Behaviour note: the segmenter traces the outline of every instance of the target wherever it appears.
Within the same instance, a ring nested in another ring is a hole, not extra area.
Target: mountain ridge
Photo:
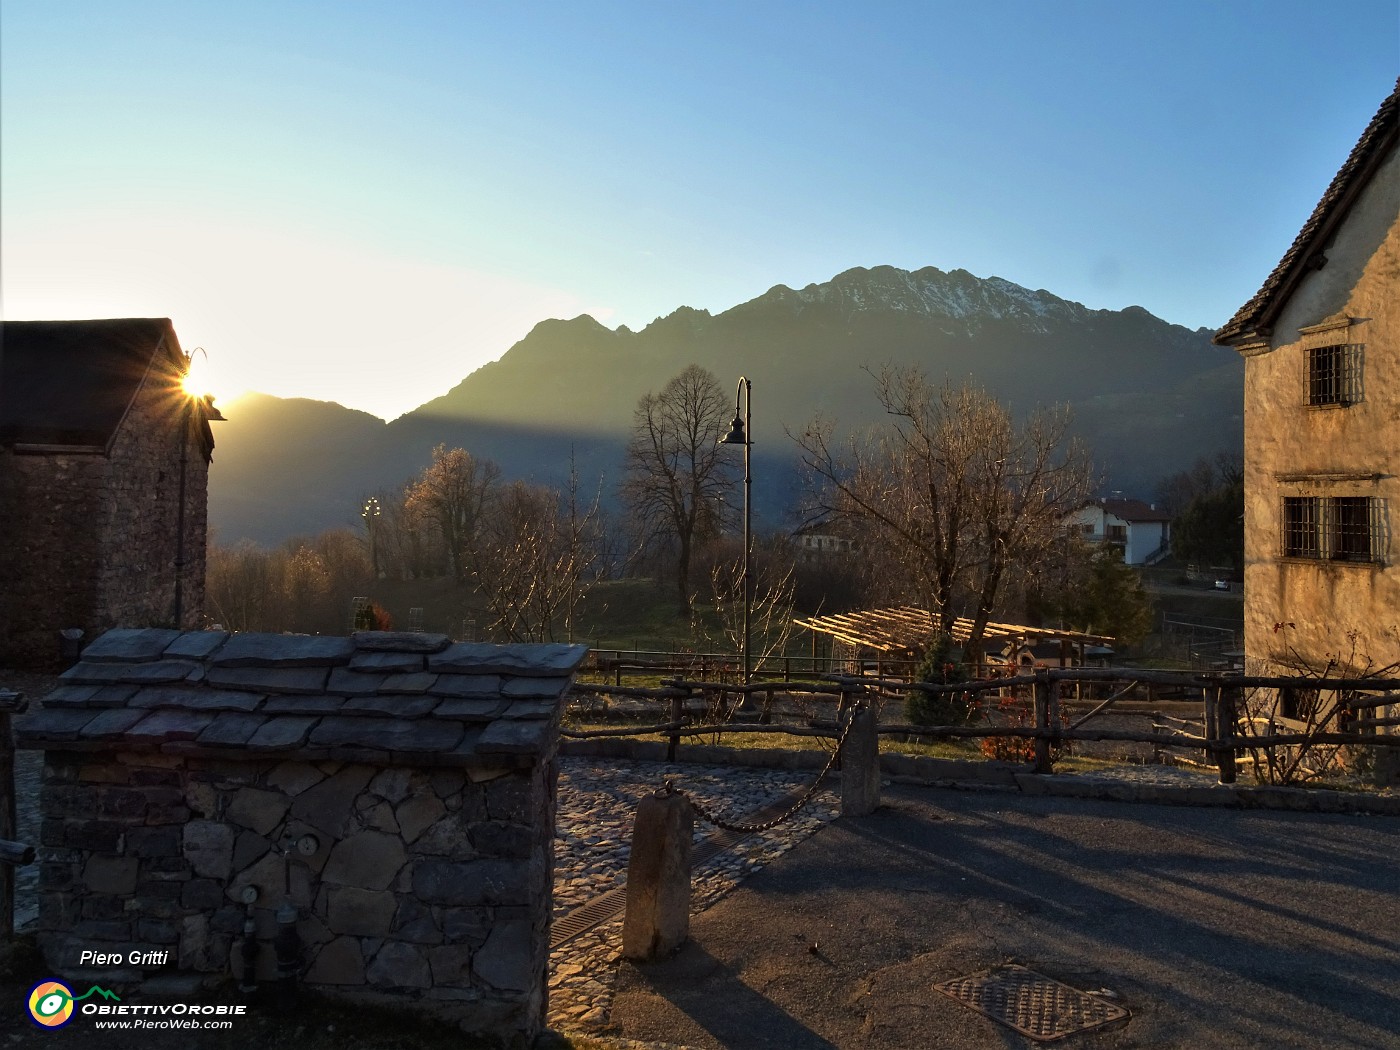
[[[1242,444],[1242,367],[1236,354],[1211,345],[1209,329],[1192,330],[1157,318],[1140,306],[1101,311],[996,277],[979,278],[964,270],[849,267],[829,281],[794,289],[782,284],[720,313],[683,305],[638,330],[609,328],[590,315],[542,320],[501,358],[474,370],[446,392],[388,423],[352,409],[258,402],[250,418],[224,423],[211,484],[211,518],[224,536],[271,542],[292,533],[355,522],[364,496],[405,480],[428,462],[434,444],[460,445],[500,462],[507,475],[557,484],[573,460],[584,478],[615,478],[635,403],[693,361],[711,370],[727,388],[741,373],[754,382],[754,452],[766,467],[756,502],[776,524],[777,510],[790,495],[795,448],[784,435],[821,411],[856,429],[880,418],[866,370],[885,364],[921,366],[934,378],[973,379],[1022,414],[1047,403],[1069,403],[1116,488],[1138,491],[1198,456]],[[336,409],[356,416],[333,420]],[[321,441],[320,427],[336,437]]]

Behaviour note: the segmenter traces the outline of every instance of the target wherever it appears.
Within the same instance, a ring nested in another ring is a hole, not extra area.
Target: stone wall
[[[0,606],[0,666],[42,669],[54,666],[58,656],[58,630],[89,624],[97,604],[98,582],[95,562],[101,547],[100,495],[107,483],[109,463],[101,454],[29,455],[0,448],[0,534],[6,539],[0,547],[0,574],[5,580]]]
[[[98,602],[92,621],[93,628],[163,626],[194,628],[202,622],[207,538],[208,451],[203,444],[201,407],[181,390],[178,375],[168,366],[151,371],[136,395],[109,451],[110,472],[101,497],[102,545],[96,568],[98,575]],[[176,562],[183,557],[181,624],[174,623]],[[179,495],[182,472],[184,477],[183,545],[180,541]]]
[[[417,770],[345,763],[213,761],[175,756],[49,752],[44,770],[40,939],[46,958],[66,976],[109,982],[168,978],[173,968],[198,984],[241,979],[245,920],[252,918],[260,945],[255,968],[259,983],[277,980],[277,908],[288,900],[297,910],[296,928],[302,951],[299,979],[323,992],[422,1008],[451,1017],[468,1016],[479,1029],[527,1030],[544,1013],[545,957],[529,947],[548,938],[553,767]],[[84,971],[78,964],[82,949],[121,953],[169,949],[169,960],[148,966]],[[255,903],[242,903],[249,886],[258,890]]]
[[[199,408],[180,392],[175,363],[157,353],[158,364],[142,382],[109,445],[66,450],[0,448],[0,532],[6,539],[0,554],[0,576],[6,581],[0,596],[0,665],[37,669],[57,667],[59,630],[81,627],[89,640],[112,626],[173,625],[175,571],[182,434],[186,435],[183,600],[182,626],[193,627],[200,623],[204,592],[208,455]]]
[[[241,979],[246,922],[259,944],[255,975],[260,982],[279,978],[275,941],[281,916],[295,925],[299,950],[294,980],[338,997],[411,1006],[509,1040],[533,1039],[545,1020],[558,717],[583,647],[452,644],[442,635],[365,632],[346,638],[153,630],[112,630],[92,645],[55,691],[15,725],[19,742],[46,751],[41,801],[40,943],[55,974],[102,983],[179,979],[196,984]],[[83,950],[121,954],[170,952],[147,967],[84,973],[79,966]]]

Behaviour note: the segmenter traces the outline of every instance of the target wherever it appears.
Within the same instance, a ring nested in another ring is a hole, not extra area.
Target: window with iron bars
[[[1334,344],[1334,345],[1307,348],[1306,404],[1310,406],[1346,406],[1362,401],[1362,356],[1363,344]]]
[[[1282,521],[1282,552],[1283,557],[1363,562],[1379,561],[1382,544],[1382,503],[1378,498],[1363,496],[1291,496],[1283,498]]]

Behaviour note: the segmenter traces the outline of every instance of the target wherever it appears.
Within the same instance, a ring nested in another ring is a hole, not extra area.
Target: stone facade
[[[89,639],[114,626],[176,625],[176,589],[180,589],[180,626],[197,627],[201,617],[205,574],[207,479],[213,444],[209,420],[220,418],[210,403],[188,398],[179,385],[187,364],[168,320],[108,322],[6,322],[3,334],[6,343],[5,384],[14,388],[0,409],[0,529],[7,539],[0,557],[0,576],[7,580],[0,602],[0,664],[40,669],[54,666],[59,658],[59,630],[81,628]],[[45,397],[92,402],[56,408],[53,417],[75,416],[67,427],[49,425]],[[27,356],[60,371],[56,377],[30,378]],[[115,332],[124,340],[107,355],[103,342]],[[72,365],[64,365],[68,346],[76,346]]]
[[[278,918],[296,928],[295,980],[326,993],[354,1000],[410,1005],[511,1042],[533,1039],[545,1020],[558,714],[583,647],[451,645],[444,636],[366,632],[350,638],[117,630],[98,640],[55,692],[16,726],[21,743],[46,750],[40,883],[40,942],[54,972],[80,980],[80,951],[171,952],[166,965],[100,973],[110,983],[178,974],[194,981],[246,980],[243,944],[248,928],[258,944],[252,975],[259,983],[279,980]]]
[[[1248,672],[1283,675],[1322,668],[1335,657],[1334,676],[1400,662],[1400,475],[1400,198],[1400,86],[1383,105],[1286,256],[1255,298],[1217,335],[1217,341],[1237,348],[1245,358],[1245,636]]]

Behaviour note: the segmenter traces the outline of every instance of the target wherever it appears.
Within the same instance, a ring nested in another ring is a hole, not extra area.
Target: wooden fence
[[[628,679],[680,676],[711,682],[738,682],[742,674],[742,659],[734,653],[690,653],[675,651],[591,649],[579,673],[612,679],[614,686],[625,686]],[[842,657],[781,655],[762,658],[752,677],[765,681],[798,682],[804,677],[825,676],[849,671],[852,660]],[[878,656],[860,662],[862,670],[876,677],[911,675],[916,662],[906,659]]]
[[[759,724],[731,719],[743,698],[761,697],[766,712],[774,695],[836,699],[838,717],[862,697],[896,697],[914,690],[959,695],[973,705],[989,696],[1030,694],[1030,725],[961,725],[929,726],[900,723],[880,723],[877,733],[937,739],[1015,738],[1033,742],[1033,768],[1036,773],[1052,774],[1058,745],[1072,741],[1111,741],[1144,743],[1159,748],[1185,748],[1205,753],[1223,785],[1237,782],[1239,754],[1279,748],[1324,745],[1400,747],[1400,735],[1376,732],[1382,728],[1400,726],[1400,718],[1367,716],[1376,709],[1400,704],[1400,679],[1341,679],[1249,676],[1224,673],[1190,673],[1152,670],[1068,668],[1037,670],[1034,674],[941,685],[865,676],[827,675],[811,681],[736,683],[671,678],[658,687],[628,687],[575,683],[575,695],[622,696],[656,702],[667,720],[650,726],[565,732],[571,738],[658,735],[668,739],[668,758],[675,759],[680,742],[688,737],[757,732],[835,738],[841,722],[810,719],[804,724]],[[1201,704],[1200,732],[1183,728],[1117,729],[1087,726],[1126,698],[1163,691],[1197,694]],[[1328,691],[1343,694],[1337,701],[1339,728],[1290,726],[1286,721],[1246,716],[1244,701],[1247,691],[1260,689]],[[1062,717],[1061,702],[1066,695],[1094,695],[1107,691],[1094,708],[1071,723]],[[696,722],[687,712],[695,698],[707,698],[706,708],[724,714],[719,720]]]

